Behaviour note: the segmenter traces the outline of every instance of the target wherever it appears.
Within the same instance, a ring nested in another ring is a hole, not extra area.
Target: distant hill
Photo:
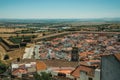
[[[0,19],[0,23],[63,23],[76,22],[120,22],[120,18],[87,18],[89,19],[85,18],[87,19]]]

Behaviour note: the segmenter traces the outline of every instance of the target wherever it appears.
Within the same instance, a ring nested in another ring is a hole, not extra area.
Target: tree
[[[16,35],[17,38],[19,36],[17,32]]]
[[[8,60],[9,59],[9,55],[7,53],[4,57],[4,60]]]
[[[7,67],[7,66],[0,61],[0,73],[2,73],[6,71]]]
[[[40,80],[40,75],[36,73],[34,75],[35,80]]]
[[[41,80],[51,80],[50,73],[42,72],[41,73]]]
[[[35,80],[53,80],[51,78],[51,74],[49,73],[43,72],[42,71],[40,75],[36,73],[34,75]]]
[[[37,36],[33,35],[32,34],[32,38],[35,38]]]

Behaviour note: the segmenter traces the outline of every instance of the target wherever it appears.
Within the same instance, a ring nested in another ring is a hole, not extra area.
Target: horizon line
[[[92,18],[0,18],[1,19],[107,19],[116,18],[120,18],[120,17],[97,17],[99,18],[93,17],[94,18],[90,17]]]

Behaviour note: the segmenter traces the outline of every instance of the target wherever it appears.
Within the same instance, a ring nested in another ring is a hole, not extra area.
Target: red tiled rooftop
[[[37,70],[45,70],[47,68],[46,64],[42,61],[35,61],[37,62],[36,66]]]
[[[85,41],[89,43],[96,43],[98,41],[96,40],[86,39]]]
[[[109,50],[113,50],[116,49],[112,46],[109,46],[105,49]]]
[[[100,60],[90,60],[87,62],[98,62],[99,64]]]
[[[79,76],[80,78],[80,71],[83,71],[87,73],[88,74],[92,73],[94,70],[94,69],[84,66],[79,66],[70,74],[73,76],[78,78]]]
[[[91,67],[89,66],[93,67],[92,66],[96,67],[96,68],[100,66],[100,60],[89,60],[87,61],[82,61],[81,60],[80,65],[88,66]]]
[[[55,72],[67,74],[69,74],[74,70],[72,69],[57,69],[59,70],[55,70]]]
[[[83,52],[79,54],[81,58],[82,57],[86,57],[86,56],[94,54],[93,52]]]
[[[73,62],[65,60],[62,60],[57,59],[53,60],[42,60],[47,66],[48,67],[76,67],[78,64],[78,62]]]
[[[114,54],[114,55],[120,62],[120,53],[116,53],[118,54]]]
[[[20,69],[16,69],[13,71],[12,72],[13,75],[17,75],[19,73],[23,74],[28,72],[26,71],[28,70],[24,69],[18,68]]]

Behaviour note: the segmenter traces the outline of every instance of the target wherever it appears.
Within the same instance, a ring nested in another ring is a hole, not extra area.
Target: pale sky
[[[0,0],[0,18],[32,18],[38,19],[43,18],[107,18],[120,17],[120,0]]]

